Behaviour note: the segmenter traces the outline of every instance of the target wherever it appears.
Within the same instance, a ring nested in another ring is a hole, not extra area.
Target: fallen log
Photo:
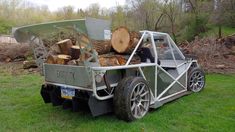
[[[111,44],[114,50],[118,53],[124,53],[128,54],[132,53],[132,52],[136,46],[140,38],[140,34],[136,32],[128,32],[130,31],[126,28],[124,27],[120,27],[118,28],[112,33]]]

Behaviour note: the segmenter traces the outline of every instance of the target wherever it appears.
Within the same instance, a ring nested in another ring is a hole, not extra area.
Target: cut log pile
[[[85,50],[91,53],[91,49],[87,48],[85,48],[89,42],[90,43],[91,43],[93,47],[98,54],[98,59],[101,66],[112,66],[125,65],[128,60],[130,56],[130,55],[136,46],[140,38],[140,34],[136,32],[130,32],[127,28],[123,27],[119,27],[112,33],[112,37],[111,40],[89,40],[88,37],[84,36],[85,35],[80,36],[80,40],[82,40],[75,43],[74,43],[69,39],[65,39],[58,42],[54,44],[50,44],[50,54],[47,59],[45,63],[52,64],[73,65],[78,65],[82,63],[79,63],[89,58],[91,56],[88,54],[81,54],[81,50]],[[136,54],[130,62],[130,64],[137,64],[141,62],[139,57]]]

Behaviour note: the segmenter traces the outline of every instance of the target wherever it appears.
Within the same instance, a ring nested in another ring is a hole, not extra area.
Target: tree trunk
[[[70,49],[72,46],[72,41],[70,39],[66,39],[61,41],[60,40],[57,44],[57,46],[58,44],[61,52],[61,54],[70,55]]]
[[[219,36],[217,37],[222,38],[222,28],[221,24],[219,24],[219,28],[218,33]]]
[[[118,53],[124,53],[128,54],[132,53],[132,52],[136,46],[140,38],[140,34],[137,32],[128,32],[130,31],[126,28],[124,27],[120,27],[118,28],[112,33],[111,44],[114,50]]]
[[[161,21],[163,16],[164,16],[164,13],[161,13],[161,14],[157,20],[155,24],[155,31],[158,31],[159,27],[158,26],[160,22]]]

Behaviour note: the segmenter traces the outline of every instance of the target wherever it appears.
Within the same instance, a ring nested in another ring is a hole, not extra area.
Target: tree
[[[90,5],[89,6],[86,10],[86,14],[91,17],[96,17],[96,18],[100,16],[99,14],[100,12],[100,5],[98,3],[94,3]]]
[[[222,38],[222,18],[223,10],[221,0],[214,0],[214,4],[215,2],[214,6],[214,10],[216,15],[215,17],[216,21],[215,19],[216,22],[217,27],[218,25],[218,37],[221,38]]]
[[[168,18],[170,25],[171,29],[171,33],[175,42],[177,43],[176,31],[176,20],[179,15],[178,12],[179,14],[179,9],[176,3],[174,2],[176,1],[171,1],[165,0],[165,4],[162,10],[162,16],[164,15]]]
[[[0,34],[10,34],[11,28],[13,24],[10,23],[2,19],[0,19]]]
[[[111,16],[112,20],[112,24],[113,28],[116,28],[120,26],[128,26],[127,23],[128,19],[127,21],[127,10],[126,12],[123,6],[117,6],[113,12],[112,10]]]
[[[155,28],[155,22],[161,14],[159,13],[161,5],[159,1],[157,0],[128,0],[127,3],[129,6],[130,4],[130,9],[132,13],[132,16],[131,16],[134,20],[134,21],[138,26],[137,30],[145,29],[150,30],[154,30]]]
[[[62,19],[70,19],[74,18],[75,14],[74,11],[74,7],[70,6],[65,6],[61,8],[56,12],[56,14],[57,18]]]

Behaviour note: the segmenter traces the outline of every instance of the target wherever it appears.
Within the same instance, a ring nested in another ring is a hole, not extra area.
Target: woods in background
[[[132,30],[154,30],[163,32],[167,32],[171,34],[175,41],[179,42],[185,40],[191,40],[195,37],[208,30],[212,26],[221,27],[221,25],[232,27],[235,27],[235,0],[165,0],[126,0],[126,4],[122,6],[118,5],[109,9],[103,8],[98,4],[92,4],[85,9],[76,9],[71,6],[67,6],[60,8],[56,11],[52,12],[49,10],[47,6],[40,6],[27,2],[23,0],[0,0],[0,34],[11,34],[11,27],[37,23],[50,21],[72,19],[77,19],[87,17],[92,17],[112,20],[112,29],[121,26],[125,26]]]

